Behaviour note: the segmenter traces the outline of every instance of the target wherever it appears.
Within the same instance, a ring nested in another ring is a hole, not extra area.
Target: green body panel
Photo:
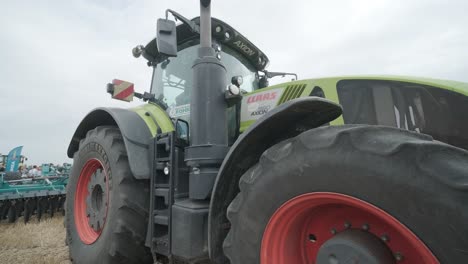
[[[296,98],[309,96],[312,91],[314,87],[318,86],[322,88],[325,94],[326,98],[334,102],[338,102],[338,95],[336,89],[336,84],[340,79],[330,79],[325,78],[321,79],[310,79],[288,82],[275,85],[265,88],[253,91],[243,96],[247,96],[265,92],[266,91],[279,89],[283,90],[283,93],[277,105],[281,104],[285,94],[284,90],[289,86],[300,85],[306,85],[305,88]],[[256,122],[254,120],[247,121],[241,122],[240,128],[240,132],[244,131],[251,125]],[[343,124],[343,119],[341,116],[330,123],[333,125],[338,125]]]
[[[314,87],[318,86],[322,89],[325,95],[325,98],[337,103],[340,103],[338,98],[337,87],[337,82],[344,80],[372,80],[395,81],[421,84],[422,85],[426,85],[448,90],[468,96],[468,83],[459,82],[455,81],[426,78],[399,76],[359,75],[361,76],[352,76],[332,77],[324,78],[308,79],[284,83],[279,84],[245,94],[243,97],[256,94],[271,90],[280,89],[284,91],[281,97],[284,97],[286,93],[283,89],[296,85],[305,85],[305,89],[298,95],[297,94],[290,100],[295,98],[309,96]],[[240,132],[244,131],[255,122],[255,120],[243,121],[241,119]],[[344,125],[343,117],[341,116],[330,123],[332,125]],[[282,99],[280,99],[277,105],[283,103]]]
[[[152,103],[141,105],[137,107],[129,109],[130,110],[136,112],[144,121],[147,125],[151,133],[154,137],[158,131],[158,126],[162,133],[166,133],[174,130],[174,126],[171,120],[165,111],[161,107],[157,105]],[[145,114],[149,113],[150,115]]]

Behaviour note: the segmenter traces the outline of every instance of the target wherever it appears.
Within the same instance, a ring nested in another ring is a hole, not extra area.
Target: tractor
[[[153,70],[150,92],[136,92],[133,83],[116,79],[107,85],[107,91],[116,99],[129,101],[139,97],[145,104],[129,109],[95,108],[81,121],[73,135],[67,153],[74,161],[67,188],[65,225],[70,256],[73,263],[214,263],[218,264],[399,263],[468,263],[468,122],[468,83],[399,76],[353,76],[298,80],[269,86],[270,78],[291,74],[267,71],[268,57],[245,37],[225,22],[211,17],[211,0],[200,0],[200,17],[189,19],[172,10],[166,10],[166,17],[157,20],[157,36],[146,45],[139,45],[132,50],[134,56],[144,58]]]
[[[21,155],[22,147],[22,146],[14,148],[10,151],[8,155],[4,155],[0,154],[0,172],[4,171],[5,173],[4,179],[7,180],[14,180],[21,179],[21,171],[18,169],[25,165],[25,162],[28,160],[26,156]]]

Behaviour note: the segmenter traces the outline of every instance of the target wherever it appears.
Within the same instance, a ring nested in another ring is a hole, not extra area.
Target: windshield
[[[154,69],[152,82],[151,93],[155,94],[155,97],[163,100],[168,106],[168,112],[170,116],[180,118],[189,121],[190,107],[189,108],[190,99],[190,95],[192,87],[192,66],[198,55],[198,44],[194,45],[191,42],[192,46],[186,48],[179,51],[177,56],[161,63]],[[248,92],[258,89],[258,77],[256,71],[252,68],[248,67],[246,63],[242,63],[238,55],[228,48],[222,46],[221,56],[221,60],[224,64],[227,70],[227,77],[229,81],[234,76],[243,76],[243,83],[240,88]]]

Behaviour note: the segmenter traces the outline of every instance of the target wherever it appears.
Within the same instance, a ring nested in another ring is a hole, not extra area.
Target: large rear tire
[[[74,156],[74,164],[67,187],[66,208],[66,215],[67,243],[69,247],[70,257],[73,263],[152,263],[152,258],[148,249],[143,245],[146,233],[149,203],[149,185],[147,181],[135,179],[130,170],[128,159],[122,136],[118,128],[107,126],[101,126],[89,131],[85,139],[81,141],[79,149]]]
[[[224,251],[232,264],[242,264],[259,263],[264,264],[347,263],[344,259],[360,251],[362,257],[370,263],[416,263],[468,263],[468,224],[468,152],[434,140],[429,136],[387,127],[369,126],[342,126],[338,127],[323,127],[308,131],[278,144],[265,151],[258,164],[247,171],[240,180],[240,192],[228,208],[227,215],[231,223],[231,228],[224,243]],[[378,255],[379,262],[370,261]]]

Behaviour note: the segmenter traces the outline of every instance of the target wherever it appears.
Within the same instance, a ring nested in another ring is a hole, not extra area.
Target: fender
[[[132,109],[110,108],[96,108],[86,115],[77,128],[72,138],[68,148],[67,154],[69,158],[73,158],[74,153],[78,150],[80,140],[86,137],[86,133],[90,130],[98,126],[104,126],[109,125],[119,127],[123,137],[131,170],[136,179],[149,179],[151,166],[150,162],[149,147],[150,140],[158,133],[164,132],[168,132],[174,129],[170,119],[164,111],[156,106],[150,104],[146,104]]]
[[[221,166],[214,185],[210,204],[208,230],[208,246],[210,257],[215,263],[229,263],[223,253],[222,244],[229,230],[230,225],[226,215],[227,208],[239,191],[238,183],[241,176],[252,166],[257,163],[262,153],[267,149],[275,144],[288,138],[294,137],[304,131],[324,125],[337,118],[342,114],[342,110],[341,106],[329,100],[317,97],[307,97],[291,100],[271,110],[251,126],[239,137],[231,148]]]

